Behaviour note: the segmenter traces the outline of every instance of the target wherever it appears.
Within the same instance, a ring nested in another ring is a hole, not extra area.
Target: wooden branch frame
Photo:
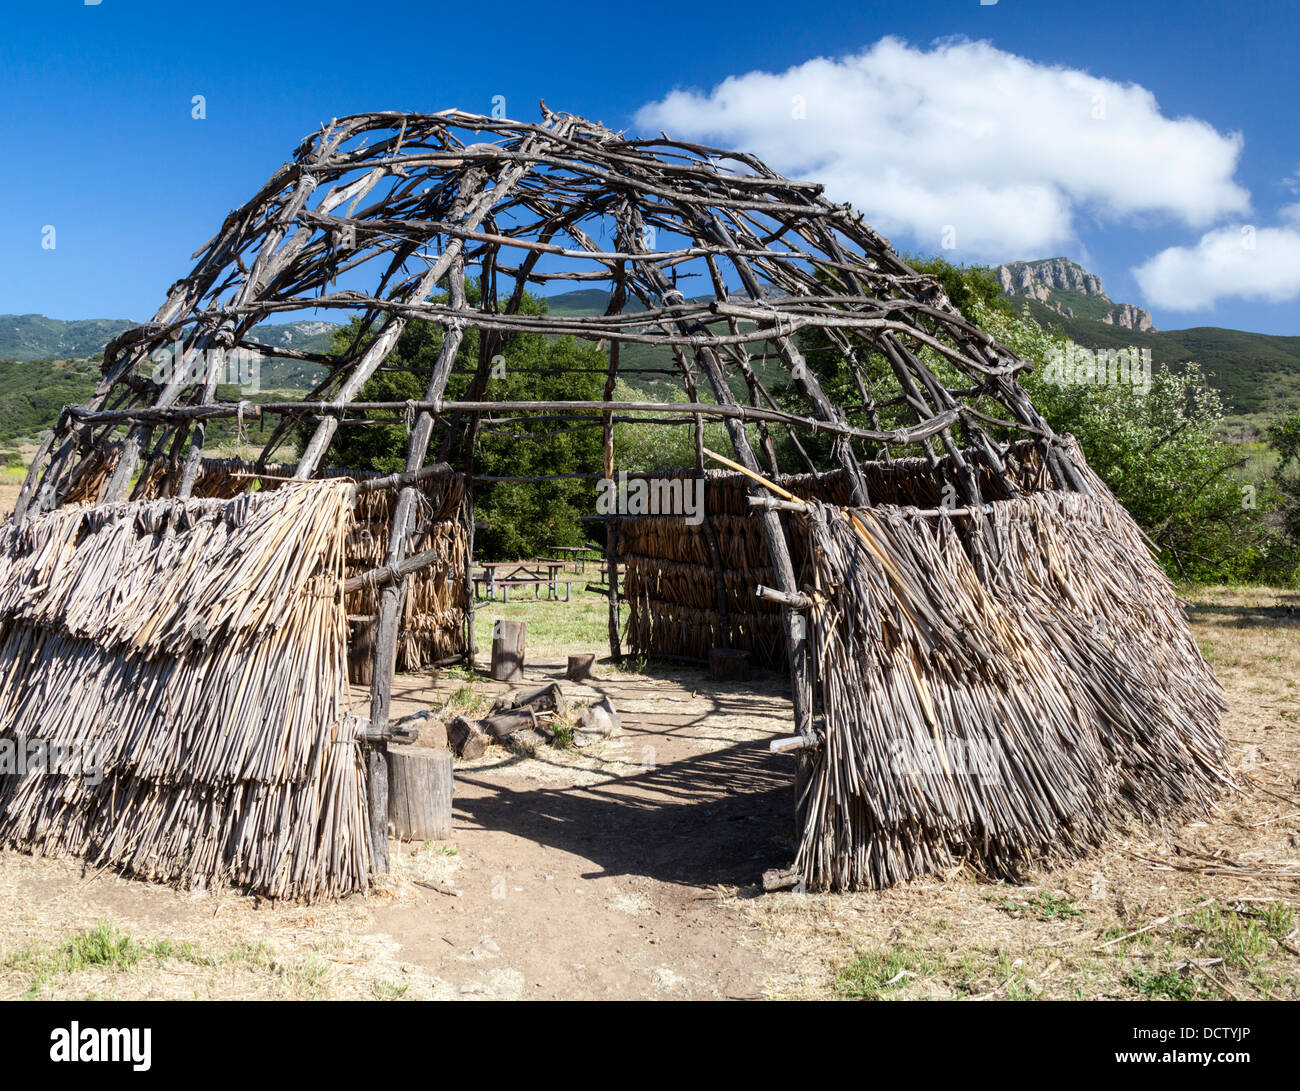
[[[294,476],[319,478],[337,430],[403,419],[410,427],[405,470],[357,484],[356,491],[398,490],[384,564],[348,584],[379,589],[368,759],[375,871],[386,870],[386,763],[394,647],[408,576],[431,558],[410,552],[422,480],[451,473],[450,454],[459,451],[467,488],[462,513],[472,554],[474,464],[478,435],[502,422],[484,414],[556,415],[602,428],[602,474],[616,474],[615,423],[639,417],[694,424],[697,475],[712,456],[752,478],[751,511],[760,522],[778,585],[763,596],[782,604],[802,771],[817,743],[812,704],[813,662],[784,522],[803,506],[789,494],[775,500],[766,486],[781,470],[773,433],[786,435],[804,468],[818,472],[807,437],[827,435],[855,505],[870,506],[859,452],[890,461],[900,448],[916,448],[957,490],[965,506],[926,514],[971,514],[986,506],[977,465],[1014,497],[1017,484],[1000,459],[1002,433],[1033,438],[1058,489],[1089,494],[1092,478],[1067,441],[1055,435],[1016,381],[1028,364],[963,318],[933,279],[910,270],[852,208],[826,200],[818,184],[784,179],[751,155],[662,138],[639,140],[543,106],[540,122],[519,122],[450,110],[429,114],[377,112],[334,119],[306,139],[245,205],[230,213],[149,323],[121,333],[105,349],[101,381],[84,405],[68,408],[36,453],[14,510],[20,522],[54,509],[101,473],[98,502],[122,501],[146,459],[183,459],[176,495],[192,494],[213,420],[271,421],[256,467],[266,469],[295,427],[315,422]],[[327,372],[303,400],[223,400],[217,376],[232,348],[265,349],[250,332],[261,322],[307,311],[362,317],[358,333],[333,354],[272,350]],[[487,379],[492,349],[516,334],[572,337],[608,347],[603,395],[590,401],[492,399]],[[412,322],[435,322],[444,334],[419,402],[364,401],[361,394]],[[567,283],[608,286],[609,304],[600,315],[524,314],[525,288]],[[853,406],[836,406],[807,364],[807,340],[845,361],[857,392]],[[616,400],[619,376],[676,374],[687,401]],[[610,654],[620,659],[619,515],[606,516]],[[478,331],[480,351],[466,397],[444,398],[468,332]],[[160,382],[144,372],[154,352],[179,342],[181,367]],[[625,352],[641,345],[665,350],[674,368],[626,367]],[[715,568],[717,608],[726,622],[727,589],[712,522],[703,528]],[[703,429],[707,421],[723,421],[736,459],[707,451]],[[874,353],[894,388],[873,390],[865,366]],[[374,273],[369,290],[336,285],[364,269]],[[712,291],[689,299],[678,284],[695,276]],[[755,365],[776,360],[780,387]],[[434,465],[426,465],[436,427],[442,430]],[[470,303],[469,277],[477,279],[479,302]],[[202,382],[186,381],[197,363]]]

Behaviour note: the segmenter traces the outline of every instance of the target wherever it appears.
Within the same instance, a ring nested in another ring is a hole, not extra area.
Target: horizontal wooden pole
[[[368,587],[381,588],[435,562],[444,556],[445,551],[439,548],[425,551],[411,556],[395,565],[380,566],[348,579],[344,583],[344,593],[348,594]]]
[[[813,600],[807,596],[797,592],[789,593],[761,585],[757,586],[755,593],[758,598],[778,603],[796,610],[802,610],[810,608],[813,604]]]
[[[386,476],[361,480],[353,489],[354,495],[380,491],[397,489],[429,479],[438,477],[449,476],[455,472],[448,463],[436,463],[416,470],[391,474]]]
[[[777,511],[806,512],[809,506],[805,502],[782,500],[766,496],[750,496],[746,499],[750,507],[766,511]]]
[[[75,406],[68,409],[73,418],[88,423],[135,423],[226,418],[238,416],[253,421],[268,413],[313,416],[342,416],[348,413],[385,412],[429,412],[439,415],[456,412],[485,413],[496,411],[522,412],[663,413],[709,419],[732,419],[744,422],[776,422],[801,429],[891,443],[919,443],[959,421],[964,408],[953,407],[916,426],[890,431],[875,431],[832,421],[816,420],[776,410],[746,406],[696,402],[683,403],[616,401],[605,402],[569,401],[439,401],[337,402],[281,402],[225,404],[178,407],[142,407],[126,410],[89,410]]]

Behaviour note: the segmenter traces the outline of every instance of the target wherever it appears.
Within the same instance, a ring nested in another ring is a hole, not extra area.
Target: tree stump
[[[525,652],[525,622],[497,619],[494,623],[491,662],[491,677],[495,680],[509,682],[522,681]]]
[[[414,747],[392,747],[389,752],[389,819],[395,836],[402,840],[428,840],[449,838],[453,829],[451,824],[453,789],[452,755],[449,750]]]
[[[348,659],[348,679],[351,684],[361,686],[370,686],[373,678],[373,648],[376,627],[375,618],[349,621],[349,637],[347,649]]]
[[[711,676],[718,680],[748,681],[751,677],[751,660],[750,653],[744,650],[715,648],[709,652],[709,663]]]
[[[583,653],[585,654],[569,655],[566,673],[566,678],[571,681],[580,682],[592,678],[592,669],[595,659],[594,653]]]

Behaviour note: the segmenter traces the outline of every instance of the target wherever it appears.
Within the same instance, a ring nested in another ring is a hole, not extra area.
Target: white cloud
[[[1213,306],[1219,299],[1234,298],[1278,303],[1300,298],[1300,204],[1285,207],[1281,214],[1290,225],[1257,229],[1250,225],[1225,226],[1205,234],[1195,246],[1168,248],[1132,271],[1149,303],[1172,310],[1195,310]]]
[[[1249,194],[1233,180],[1242,143],[1240,134],[1223,134],[1196,118],[1166,118],[1149,90],[1008,54],[985,42],[945,41],[925,51],[888,37],[861,53],[836,60],[815,59],[778,74],[759,72],[730,77],[706,94],[679,90],[638,111],[640,128],[751,151],[785,174],[824,181],[831,199],[849,201],[885,234],[905,233],[926,250],[938,249],[943,229],[952,226],[960,255],[999,259],[1045,257],[1075,238],[1074,223],[1080,215],[1115,221],[1154,213],[1202,229],[1221,216],[1249,211]]]

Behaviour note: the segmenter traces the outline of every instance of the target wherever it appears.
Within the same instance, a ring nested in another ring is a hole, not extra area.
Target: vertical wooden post
[[[475,624],[477,605],[475,600],[474,567],[473,557],[474,549],[475,522],[473,480],[471,475],[467,474],[464,481],[463,517],[465,521],[466,537],[465,568],[464,577],[467,599],[465,644],[466,648],[465,656],[466,664],[471,670],[475,669],[477,649],[476,645]]]
[[[523,671],[525,659],[525,645],[526,623],[522,621],[511,621],[498,618],[494,624],[491,658],[491,675],[494,680],[509,682],[519,682],[523,680]]]
[[[388,583],[381,591],[374,639],[370,709],[371,728],[382,729],[389,725],[392,683],[395,670],[396,647],[407,582],[404,577]],[[388,766],[387,743],[376,741],[369,746],[367,760],[372,874],[385,874],[389,870],[388,847]],[[392,566],[404,559],[409,529],[414,515],[417,491],[412,485],[401,490],[394,512],[385,563]]]
[[[606,516],[606,569],[608,604],[608,635],[611,657],[615,663],[622,663],[620,594],[618,583],[618,517],[612,509]],[[614,432],[612,411],[603,412],[603,473],[607,481],[614,481]],[[605,403],[613,399],[620,359],[620,341],[613,340],[609,349],[609,365],[603,396]],[[615,290],[606,310],[610,314],[621,313],[626,297],[623,262],[618,262]]]

